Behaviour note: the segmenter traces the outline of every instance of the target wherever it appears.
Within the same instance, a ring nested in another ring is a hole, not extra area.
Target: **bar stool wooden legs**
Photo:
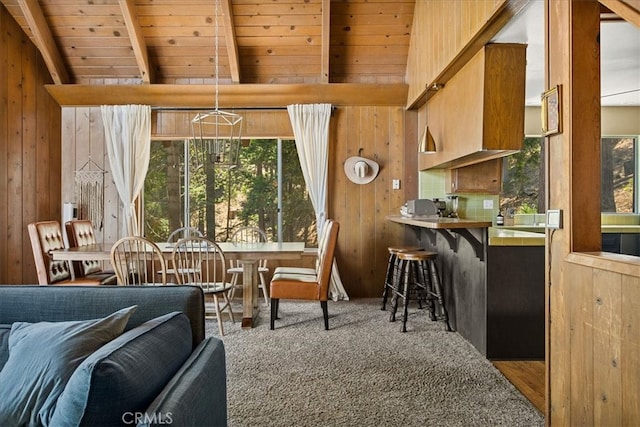
[[[406,324],[408,316],[408,303],[414,293],[420,302],[421,295],[426,295],[427,305],[431,320],[444,320],[448,332],[452,330],[450,326],[441,283],[436,264],[437,252],[415,251],[413,252],[400,252],[396,254],[398,262],[400,274],[397,287],[391,287],[393,294],[390,321],[394,322],[398,306],[398,298],[403,298],[403,317],[402,332],[406,332]]]
[[[400,272],[397,254],[403,252],[419,251],[423,248],[416,246],[388,246],[389,257],[383,292],[381,310],[386,310],[386,305],[389,294],[389,290],[397,289],[399,286]]]

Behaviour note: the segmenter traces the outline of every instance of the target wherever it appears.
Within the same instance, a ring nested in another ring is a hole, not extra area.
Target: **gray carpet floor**
[[[543,415],[485,358],[469,343],[456,332],[446,332],[443,323],[430,321],[426,311],[411,306],[407,333],[399,332],[400,322],[388,323],[388,313],[380,310],[379,299],[356,299],[351,301],[329,302],[330,330],[325,332],[319,303],[280,301],[280,318],[274,331],[269,330],[269,309],[262,303],[258,325],[252,329],[242,330],[239,322],[232,324],[226,319],[224,342],[227,360],[228,418],[230,427],[253,426],[543,426]],[[218,336],[217,322],[207,320],[207,335]]]

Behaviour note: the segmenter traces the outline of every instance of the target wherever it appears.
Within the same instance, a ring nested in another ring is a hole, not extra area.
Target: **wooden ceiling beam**
[[[223,12],[223,23],[225,34],[225,41],[227,49],[228,59],[231,77],[231,81],[234,83],[240,83],[239,58],[236,37],[233,12],[231,2],[231,0],[221,0]]]
[[[626,21],[631,23],[636,26],[640,26],[640,1],[635,0],[637,6],[633,6],[634,1],[629,1],[629,4],[622,2],[618,0],[599,0],[600,4],[603,5],[613,12]]]
[[[137,14],[135,10],[135,5],[133,0],[119,0],[119,3],[132,47],[143,83],[149,84],[153,81],[152,68],[150,67],[146,43],[140,26],[137,20]]]
[[[322,0],[322,37],[321,60],[321,83],[329,83],[330,36],[330,17],[331,13],[330,6],[331,0]]]
[[[335,106],[405,106],[409,86],[405,84],[243,84],[241,85],[223,85],[218,88],[218,100],[220,108],[268,108],[285,107],[291,104],[320,103],[329,103]],[[211,108],[216,89],[214,85],[189,85],[154,84],[144,85],[46,85],[46,89],[62,107],[72,107],[106,105],[143,104],[155,107]]]
[[[70,83],[70,77],[56,44],[51,33],[50,28],[45,18],[42,10],[37,0],[18,0],[18,4],[23,15],[35,39],[35,43],[43,57],[45,63],[55,84],[66,84]]]

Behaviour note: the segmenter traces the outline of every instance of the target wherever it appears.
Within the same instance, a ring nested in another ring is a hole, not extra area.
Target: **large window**
[[[637,186],[636,173],[638,168],[636,138],[617,138],[609,137],[602,139],[601,152],[601,211],[605,213],[637,213]]]
[[[602,137],[601,154],[601,212],[606,213],[638,213],[638,182],[636,178],[638,169],[637,138],[631,137]],[[505,158],[503,162],[503,189],[500,202],[501,209],[508,215],[521,214],[544,213],[544,176],[542,144],[543,139],[538,137],[526,137],[522,151]]]
[[[244,226],[256,226],[264,230],[271,241],[304,241],[308,247],[317,246],[315,231],[315,216],[301,170],[294,140],[246,140],[241,149],[238,164],[232,167],[218,166],[207,157],[191,139],[152,141],[150,165],[144,187],[144,223],[145,235],[157,241],[164,241],[172,230],[185,225],[196,227],[209,237],[217,241],[227,241],[237,228]]]
[[[522,150],[503,159],[503,178],[502,193],[500,199],[500,209],[508,217],[512,217],[516,214],[532,214],[544,212],[544,167],[542,152],[542,137],[525,137]]]

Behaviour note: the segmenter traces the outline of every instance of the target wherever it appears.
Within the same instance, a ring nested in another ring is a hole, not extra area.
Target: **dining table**
[[[219,242],[217,243],[227,259],[238,260],[243,267],[243,301],[242,328],[248,329],[254,327],[257,321],[259,310],[258,285],[259,281],[258,274],[258,265],[260,260],[293,260],[301,258],[305,249],[305,242],[275,242],[241,243]],[[112,243],[98,243],[90,245],[54,250],[50,253],[53,260],[79,261],[91,260],[104,261],[110,261],[110,255]],[[170,261],[175,243],[161,242],[156,242],[166,260]]]

